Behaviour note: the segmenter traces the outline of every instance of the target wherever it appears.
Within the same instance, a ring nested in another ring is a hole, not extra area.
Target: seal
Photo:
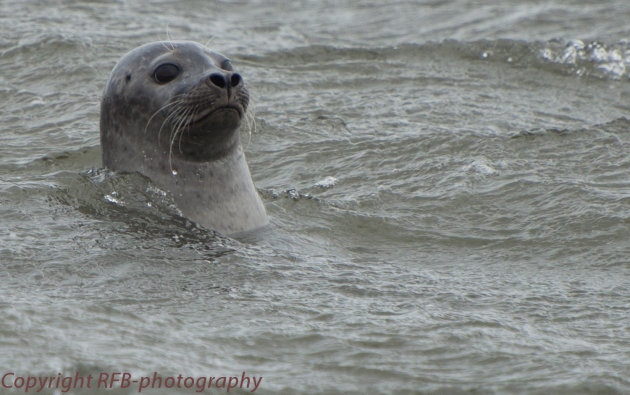
[[[197,43],[185,41],[172,42],[168,41],[145,44],[129,52],[115,66],[105,88],[101,103],[100,132],[103,165],[111,170],[123,172],[138,172],[150,178],[155,185],[172,195],[177,206],[184,216],[205,227],[226,234],[233,234],[251,230],[264,226],[268,221],[264,206],[255,188],[239,138],[238,128],[246,113],[250,96],[241,75],[235,72],[228,58]]]

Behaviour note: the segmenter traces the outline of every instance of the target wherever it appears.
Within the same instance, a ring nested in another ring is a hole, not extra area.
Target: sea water
[[[318,394],[505,393],[630,393],[630,45],[630,4],[625,1],[300,1],[0,1],[0,8],[0,363],[1,393],[25,392],[29,376],[48,382],[40,393],[197,393],[196,384],[213,376],[208,393],[250,393],[259,380],[255,393]],[[170,39],[198,41],[230,57],[252,92],[251,114],[256,122],[240,131],[251,171],[271,219],[271,226],[246,238],[235,239],[203,229],[182,218],[169,196],[138,174],[115,174],[102,167],[99,144],[99,101],[111,69],[124,53],[145,42]],[[140,388],[148,376],[153,388]]]

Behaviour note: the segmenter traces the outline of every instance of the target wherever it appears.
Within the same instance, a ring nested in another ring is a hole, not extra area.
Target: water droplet
[[[170,172],[172,172],[172,175],[176,176],[178,175],[178,171],[174,169]]]

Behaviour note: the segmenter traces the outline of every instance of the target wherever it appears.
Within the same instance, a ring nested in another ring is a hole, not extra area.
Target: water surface
[[[36,376],[123,371],[139,377],[157,372],[164,376],[263,376],[258,393],[625,393],[630,392],[630,241],[630,160],[629,5],[624,1],[480,2],[452,1],[349,2],[301,1],[184,2],[0,1],[0,276],[0,365],[3,371]],[[252,173],[272,220],[272,227],[239,241],[198,228],[180,216],[168,198],[140,175],[116,175],[101,167],[98,128],[100,96],[112,68],[121,55],[142,43],[169,38],[200,41],[229,56],[252,90],[256,129],[241,133]],[[101,393],[138,393],[136,388]]]

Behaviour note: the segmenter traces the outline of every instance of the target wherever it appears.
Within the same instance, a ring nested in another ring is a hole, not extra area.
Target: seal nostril
[[[236,87],[237,86],[241,83],[242,79],[242,78],[239,74],[235,73],[234,73],[231,78],[230,81],[232,87]]]
[[[215,73],[209,76],[210,81],[216,86],[220,88],[225,88],[226,86],[226,81],[224,76],[220,74],[216,73]]]

